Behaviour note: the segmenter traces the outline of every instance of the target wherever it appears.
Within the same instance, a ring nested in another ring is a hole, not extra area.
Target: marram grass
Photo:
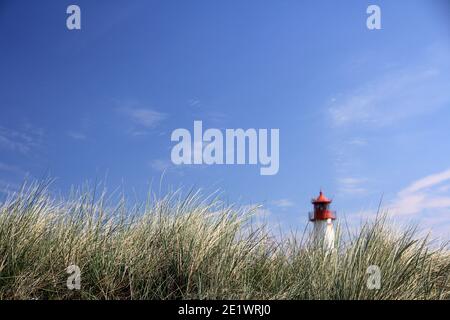
[[[44,184],[35,184],[16,193],[0,204],[0,299],[446,299],[450,298],[450,257],[445,247],[430,247],[428,238],[420,238],[412,228],[399,232],[389,228],[389,221],[384,215],[362,226],[356,234],[338,238],[336,251],[326,252],[309,244],[307,233],[301,236],[275,237],[261,224],[252,223],[251,213],[221,204],[217,199],[203,198],[196,192],[183,197],[177,192],[158,199],[153,197],[145,205],[132,207],[123,200],[112,206],[105,194],[97,195],[93,192],[78,192],[67,199],[58,201],[49,195]],[[71,265],[79,266],[81,273],[81,290],[68,290],[66,268]],[[372,265],[378,266],[381,273],[379,289],[369,289],[367,269]]]

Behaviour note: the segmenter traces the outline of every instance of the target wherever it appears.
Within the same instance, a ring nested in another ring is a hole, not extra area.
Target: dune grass
[[[431,249],[428,238],[420,238],[413,227],[399,232],[392,229],[385,215],[363,225],[357,233],[338,238],[336,251],[326,252],[309,244],[307,235],[275,237],[261,224],[252,223],[250,212],[222,204],[218,199],[193,193],[183,196],[176,192],[161,198],[151,197],[145,204],[132,207],[123,200],[112,205],[106,194],[96,195],[91,191],[74,193],[69,199],[57,200],[50,196],[44,183],[27,186],[0,204],[0,299],[446,299],[450,298],[450,257],[445,247]],[[68,290],[66,268],[71,265],[79,266],[81,273],[81,290]],[[369,289],[367,269],[372,265],[378,266],[381,272],[381,285],[379,289]]]

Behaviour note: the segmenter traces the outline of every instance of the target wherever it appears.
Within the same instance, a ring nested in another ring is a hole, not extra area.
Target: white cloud
[[[84,134],[80,132],[70,131],[66,133],[68,134],[67,135],[73,139],[78,140],[86,140],[87,138],[88,137]]]
[[[348,141],[348,143],[349,145],[361,147],[366,146],[368,143],[366,139],[360,138],[353,138]]]
[[[350,126],[367,126],[378,127],[395,124],[402,120],[432,112],[446,106],[450,103],[450,91],[448,87],[449,80],[446,70],[430,66],[419,68],[408,68],[401,70],[392,71],[373,81],[343,95],[330,102],[329,110],[333,126],[337,127]]]
[[[199,107],[200,105],[200,100],[195,98],[190,99],[188,100],[188,104],[192,107]]]
[[[430,232],[433,239],[441,240],[446,239],[450,236],[450,193],[449,195],[450,169],[436,174],[430,175],[413,182],[398,192],[395,198],[382,206],[381,211],[387,211],[396,223],[408,225],[412,223],[417,223],[421,236]],[[349,224],[355,225],[359,222],[363,222],[369,219],[375,219],[377,212],[376,208],[379,204],[372,204],[366,208],[351,213],[347,215]]]
[[[174,165],[169,161],[160,159],[156,159],[151,161],[150,162],[150,167],[156,171],[160,171],[161,172],[169,169],[173,167]]]
[[[282,199],[280,199],[272,201],[271,204],[277,207],[282,208],[289,208],[294,206],[295,205],[291,200],[284,198]]]
[[[149,165],[151,169],[157,172],[162,173],[171,173],[180,176],[184,176],[185,172],[185,170],[189,166],[185,165],[177,165],[173,164],[170,160],[160,159],[154,159],[149,162]]]
[[[44,132],[42,129],[38,128],[28,125],[26,125],[19,129],[10,129],[0,126],[0,148],[5,148],[10,150],[19,152],[23,154],[28,154],[32,151],[42,146],[43,141],[44,137]]]
[[[450,193],[449,195],[447,185],[442,186],[442,184],[450,181],[450,169],[445,171],[425,177],[414,182],[402,190],[397,194],[397,198],[391,206],[394,214],[403,216],[414,215],[429,210],[437,210],[436,213],[443,214],[443,212],[450,215]]]
[[[22,169],[19,167],[14,165],[10,165],[2,162],[0,162],[0,171],[3,171],[17,174],[22,175],[26,175],[26,172]]]
[[[152,128],[159,124],[159,123],[167,118],[167,115],[163,113],[151,109],[145,108],[120,108],[119,111],[124,114],[133,121],[135,125],[146,128]]]
[[[0,193],[8,195],[9,194],[16,193],[20,186],[16,184],[3,180],[0,179]]]
[[[346,177],[338,179],[338,189],[340,193],[348,195],[358,195],[365,194],[367,191],[362,185],[368,181],[365,179],[350,177]]]
[[[450,180],[450,169],[439,173],[430,175],[414,182],[407,188],[400,193],[402,194],[410,194],[427,188],[432,187],[445,181]]]

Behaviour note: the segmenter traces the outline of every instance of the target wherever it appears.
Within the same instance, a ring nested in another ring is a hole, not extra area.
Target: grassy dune
[[[338,241],[336,252],[328,253],[309,244],[306,236],[275,238],[263,226],[250,222],[252,213],[225,206],[216,199],[202,197],[196,192],[183,197],[177,193],[159,199],[153,198],[143,205],[132,207],[123,200],[112,206],[105,194],[97,195],[91,191],[79,192],[64,200],[54,200],[47,191],[44,184],[37,184],[23,189],[0,204],[0,299],[215,299],[450,299],[450,257],[445,248],[431,249],[427,238],[419,238],[413,228],[400,232],[390,229],[388,221],[384,216],[362,226],[358,232]],[[69,290],[66,283],[69,276],[65,269],[70,265],[77,265],[81,271],[81,290]],[[378,265],[381,271],[381,287],[377,290],[367,289],[367,268],[371,265]]]

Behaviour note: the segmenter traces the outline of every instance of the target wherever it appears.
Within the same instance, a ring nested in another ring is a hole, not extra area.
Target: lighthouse
[[[336,218],[335,212],[330,210],[330,205],[332,201],[325,196],[321,190],[318,197],[312,199],[313,208],[313,212],[309,212],[309,219],[313,224],[313,241],[314,245],[322,246],[327,251],[334,250],[335,232],[333,222]]]

